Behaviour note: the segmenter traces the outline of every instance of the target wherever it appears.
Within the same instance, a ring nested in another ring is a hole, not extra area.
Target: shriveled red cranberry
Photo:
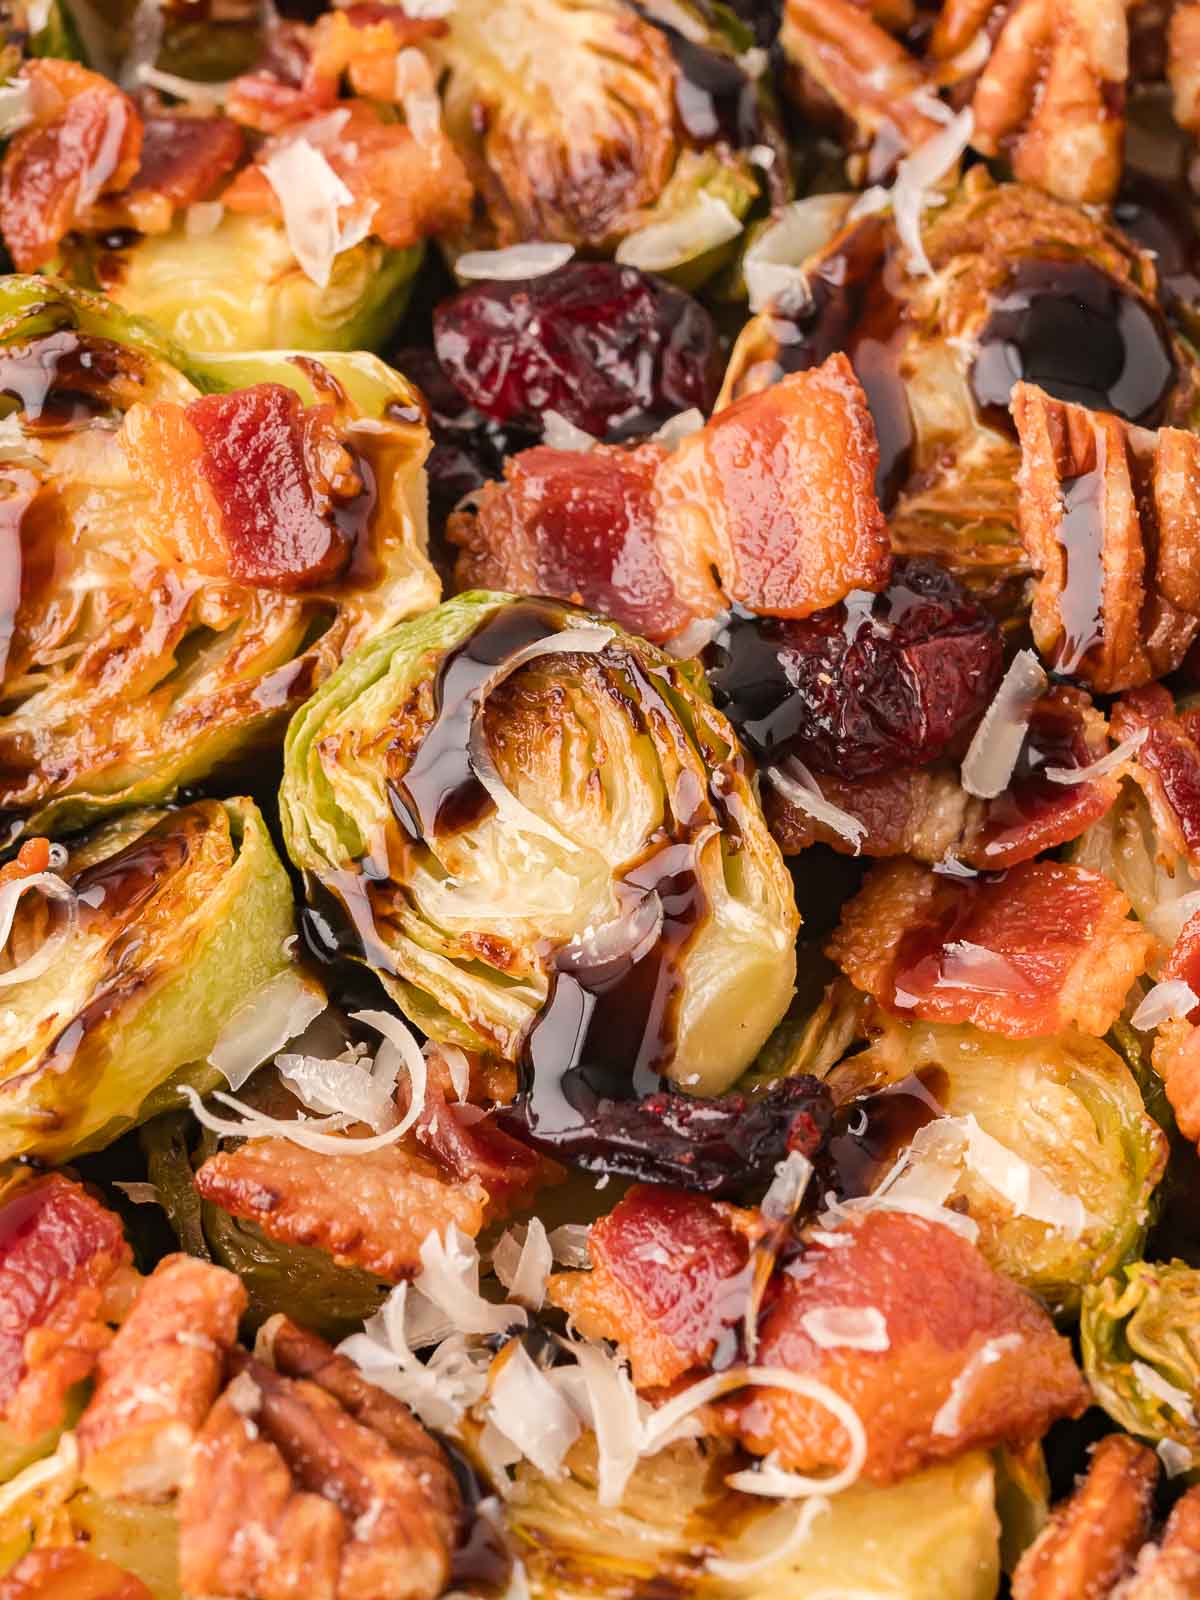
[[[547,1118],[539,1117],[537,1085],[496,1116],[498,1124],[507,1131],[557,1159],[585,1170],[668,1184],[712,1195],[735,1194],[767,1183],[777,1163],[793,1150],[812,1158],[819,1149],[833,1114],[829,1090],[813,1076],[781,1079],[756,1100],[737,1092],[707,1099],[665,1090],[632,1100],[592,1096],[582,1078],[569,1085],[566,1093],[576,1115],[565,1118],[558,1103]]]
[[[897,559],[892,584],[879,595],[855,591],[842,603],[800,621],[773,619],[738,611],[715,638],[706,655],[708,680],[715,700],[756,755],[770,761],[792,754],[814,770],[856,778],[932,762],[970,734],[995,692],[1002,672],[1002,645],[995,620],[944,568],[929,559]]]
[[[719,382],[716,333],[710,315],[685,291],[630,267],[581,260],[527,281],[478,283],[441,304],[434,313],[434,346],[444,373],[465,401],[493,422],[538,428],[544,412],[551,409],[597,437],[645,430],[690,407],[710,410]]]

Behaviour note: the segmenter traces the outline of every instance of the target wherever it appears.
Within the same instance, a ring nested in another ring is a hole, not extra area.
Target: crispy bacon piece
[[[868,1440],[863,1476],[872,1482],[891,1483],[932,1462],[1003,1442],[1017,1447],[1039,1439],[1053,1420],[1082,1412],[1088,1394],[1069,1347],[1033,1296],[990,1268],[973,1245],[940,1223],[899,1212],[876,1211],[847,1222],[836,1231],[840,1244],[808,1242],[800,1259],[781,1269],[760,1326],[756,1362],[811,1376],[841,1395],[858,1413]],[[774,1453],[787,1468],[806,1471],[843,1466],[848,1451],[845,1431],[827,1409],[790,1391],[749,1389],[720,1408],[724,1423],[755,1453]],[[884,1351],[822,1346],[805,1327],[807,1314],[830,1308],[871,1308],[881,1315],[889,1343]]]
[[[797,853],[820,841],[841,853],[883,858],[907,855],[932,864],[943,860],[948,853],[955,853],[983,805],[967,795],[953,769],[935,766],[901,769],[860,779],[846,779],[827,774],[813,775],[822,797],[843,810],[866,830],[857,843],[845,832],[809,815],[770,783],[763,784],[764,809],[772,833],[786,854]]]
[[[1014,388],[1011,408],[1022,444],[1018,512],[1020,533],[1037,575],[1030,623],[1040,652],[1059,671],[1081,677],[1106,694],[1135,687],[1178,667],[1200,628],[1200,564],[1195,555],[1200,539],[1200,439],[1183,429],[1164,428],[1155,433],[1136,428],[1117,417],[1051,398],[1035,386],[1021,382]]]
[[[735,402],[676,448],[659,469],[656,485],[660,494],[658,553],[681,603],[698,616],[711,615],[734,599],[763,614],[800,619],[842,600],[851,589],[880,590],[892,572],[890,542],[874,488],[879,449],[864,394],[846,357],[839,352],[818,366]]]
[[[1195,0],[1186,0],[1172,8],[1168,29],[1167,77],[1172,90],[1174,116],[1178,124],[1192,133],[1200,132],[1200,4]]]
[[[509,1137],[473,1107],[450,1107],[432,1094],[418,1132],[403,1142],[362,1154],[328,1155],[311,1152],[283,1138],[256,1139],[211,1157],[195,1176],[200,1195],[235,1215],[254,1222],[277,1241],[321,1248],[342,1265],[357,1266],[389,1282],[397,1282],[420,1268],[420,1245],[431,1230],[443,1230],[451,1221],[473,1238],[485,1224],[524,1204],[536,1189],[561,1179],[562,1170]]]
[[[1109,879],[1089,869],[1047,861],[1026,862],[1002,876],[955,881],[906,860],[877,866],[847,906],[827,951],[857,986],[898,1015],[951,1023],[968,1022],[1009,1037],[1046,1036],[1071,1026],[1102,1036],[1116,1019],[1132,981],[1145,971],[1156,945],[1152,935],[1127,916],[1130,903]]]
[[[911,97],[928,82],[920,64],[854,0],[787,0],[779,42],[788,63],[817,91],[817,98],[831,103],[855,127],[858,145],[867,146],[881,134],[897,154],[915,148],[937,132],[939,124],[928,117]]]
[[[443,1459],[433,1475],[430,1440],[417,1452],[395,1446],[382,1430],[355,1418],[321,1383],[288,1378],[248,1356],[238,1361],[238,1376],[214,1406],[199,1437],[179,1504],[181,1585],[188,1593],[221,1595],[236,1600],[303,1595],[322,1600],[431,1600],[445,1588],[459,1502]]]
[[[359,205],[374,205],[370,233],[394,249],[408,248],[424,238],[464,227],[469,217],[474,192],[458,155],[440,128],[417,138],[404,124],[384,122],[372,106],[355,103],[338,109],[346,113],[347,122],[335,139],[322,142],[321,152]],[[239,212],[283,214],[280,200],[259,164],[245,166],[220,198],[228,209]],[[260,160],[270,156],[269,143],[260,153]]]
[[[0,1582],[0,1600],[153,1600],[152,1593],[140,1579],[124,1571],[109,1560],[93,1554],[84,1546],[70,1546],[62,1548],[34,1549],[24,1556]]]
[[[219,1390],[247,1300],[245,1289],[236,1274],[178,1253],[164,1258],[144,1283],[132,1311],[100,1360],[96,1388],[76,1430],[83,1478],[98,1494],[152,1500],[166,1497],[182,1483],[190,1447]]]
[[[1127,1435],[1115,1434],[1102,1439],[1094,1448],[1086,1475],[1069,1499],[1055,1507],[1049,1522],[1022,1557],[1012,1579],[1013,1600],[1105,1600],[1129,1569],[1148,1534],[1159,1465],[1153,1452]]]
[[[1163,1023],[1157,1030],[1152,1051],[1152,1064],[1162,1081],[1181,1134],[1200,1146],[1200,1007],[1196,1007],[1188,1016]],[[1198,911],[1184,925],[1159,973],[1160,981],[1178,980],[1187,984],[1195,994],[1200,995],[1200,915]]]
[[[536,447],[508,459],[504,482],[485,485],[475,513],[459,512],[449,518],[446,536],[460,548],[454,580],[459,590],[480,587],[519,593],[543,594],[599,610],[644,637],[661,642],[679,633],[695,616],[678,597],[655,547],[656,473],[667,453],[661,446],[645,444],[631,450],[599,446],[587,453]]]
[[[243,154],[244,137],[236,123],[222,116],[197,116],[174,112],[153,112],[144,117],[140,162],[127,187],[95,203],[80,219],[81,226],[97,231],[130,227],[142,233],[160,233],[169,230],[175,212],[207,198],[221,180],[234,170]]]
[[[628,1358],[638,1388],[664,1387],[692,1369],[710,1362],[718,1349],[735,1350],[738,1330],[748,1310],[751,1292],[750,1239],[756,1220],[751,1214],[692,1193],[657,1186],[637,1185],[589,1232],[592,1271],[556,1274],[549,1282],[548,1299],[567,1313],[585,1337],[613,1339]]]
[[[1110,809],[1118,795],[1126,767],[1076,784],[1059,784],[1043,776],[1046,768],[1085,768],[1108,752],[1107,722],[1083,691],[1058,684],[1032,710],[1028,733],[1012,779],[1003,794],[988,802],[956,852],[965,863],[980,869],[1009,868],[1076,838]]]
[[[208,395],[183,407],[170,402],[135,406],[127,413],[120,438],[134,475],[147,493],[163,542],[177,547],[197,570],[233,577],[245,583],[287,591],[322,585],[337,576],[350,558],[352,541],[337,523],[336,512],[362,492],[363,484],[353,458],[338,438],[330,407],[303,407],[297,393],[283,385],[264,383],[231,393]]]
[[[1161,840],[1200,866],[1200,743],[1187,715],[1177,715],[1171,693],[1161,685],[1153,683],[1121,698],[1112,712],[1111,725],[1113,737],[1121,741],[1145,729],[1146,735],[1131,764],[1131,774],[1144,793]]]
[[[448,26],[443,20],[410,18],[394,5],[361,4],[321,14],[312,27],[287,23],[278,28],[263,65],[233,81],[227,103],[228,114],[240,123],[259,132],[272,133],[334,107],[341,78],[347,72],[352,90],[368,99],[394,101],[397,81],[396,56],[401,49],[420,45],[445,34]]]
[[[120,1220],[75,1183],[57,1173],[19,1186],[0,1206],[0,1411],[7,1433],[20,1440],[32,1440],[62,1422],[68,1389],[91,1374],[132,1294],[135,1276]],[[21,852],[34,854],[43,841],[31,841]]]
[[[1120,1600],[1190,1600],[1200,1593],[1200,1488],[1193,1487],[1177,1501],[1166,1523],[1161,1540],[1144,1546],[1138,1558],[1135,1569],[1120,1592]]]
[[[36,271],[52,259],[60,242],[98,197],[124,188],[139,167],[143,125],[132,101],[108,80],[71,61],[40,57],[26,63],[20,76],[32,85],[33,122],[12,136],[0,170],[0,230],[16,267],[23,272]]]

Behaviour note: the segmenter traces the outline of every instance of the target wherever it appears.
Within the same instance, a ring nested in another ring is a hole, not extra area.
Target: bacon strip
[[[751,1302],[750,1235],[755,1218],[730,1206],[683,1191],[637,1184],[609,1215],[594,1224],[588,1237],[592,1271],[558,1274],[549,1280],[548,1300],[566,1312],[585,1337],[614,1339],[628,1359],[638,1388],[664,1387],[692,1369],[709,1363],[718,1349],[736,1350],[737,1332]]]
[[[757,1362],[814,1377],[848,1401],[861,1419],[868,1440],[863,1476],[876,1483],[891,1483],[934,1461],[1003,1442],[1018,1447],[1040,1438],[1052,1421],[1084,1410],[1088,1394],[1069,1347],[1034,1298],[989,1267],[974,1246],[940,1223],[897,1212],[870,1212],[837,1228],[837,1243],[810,1241],[799,1259],[777,1274],[776,1293],[760,1324]],[[848,1445],[842,1426],[820,1404],[784,1390],[751,1390],[720,1408],[725,1423],[753,1452],[776,1454],[784,1466],[805,1472],[842,1466]],[[827,1348],[812,1338],[809,1314],[834,1308],[876,1311],[886,1331],[887,1349]]]
[[[140,1579],[124,1571],[109,1560],[93,1554],[84,1546],[68,1546],[63,1548],[35,1549],[26,1554],[0,1582],[0,1600],[153,1600],[151,1591]]]
[[[62,1422],[68,1389],[91,1374],[133,1292],[132,1256],[118,1217],[61,1174],[53,1175],[21,1186],[0,1207],[0,1411],[6,1431],[18,1439],[31,1441]],[[45,841],[31,841],[27,849]]]
[[[39,57],[26,63],[20,77],[32,85],[33,124],[16,132],[6,150],[0,175],[0,231],[18,270],[34,272],[51,261],[61,241],[98,197],[124,188],[138,168],[142,142],[142,122],[131,100],[106,79],[70,61]]]
[[[99,1494],[153,1500],[167,1497],[183,1481],[189,1450],[221,1387],[227,1356],[237,1338],[238,1323],[247,1303],[246,1291],[237,1275],[188,1256],[178,1254],[164,1257],[142,1287],[132,1311],[100,1361],[96,1388],[76,1431],[84,1480]]]
[[[266,383],[225,394],[208,395],[184,407],[169,402],[134,406],[126,415],[120,438],[133,474],[149,497],[160,538],[200,571],[286,592],[321,585],[336,578],[351,556],[351,540],[338,524],[334,513],[364,489],[354,461],[340,442],[328,407],[303,407],[297,393],[283,385]]]
[[[1123,697],[1113,710],[1111,722],[1113,737],[1122,740],[1144,730],[1147,734],[1131,766],[1132,775],[1145,795],[1161,839],[1200,867],[1200,742],[1186,718],[1177,715],[1171,693],[1161,685],[1153,683]]]
[[[244,149],[243,133],[233,121],[221,116],[199,116],[173,112],[156,112],[145,115],[139,165],[126,187],[97,202],[80,217],[80,226],[96,231],[131,227],[142,233],[161,233],[170,229],[175,212],[207,198],[224,178],[236,168]]]
[[[1000,877],[953,882],[911,862],[901,861],[874,868],[858,895],[848,903],[827,951],[857,986],[898,1015],[951,1023],[967,1022],[1012,1038],[1053,1035],[1070,1026],[1102,1036],[1117,1018],[1131,983],[1146,969],[1156,946],[1152,935],[1128,917],[1129,901],[1105,876],[1083,868],[1046,861],[1027,862]]]
[[[624,626],[659,642],[679,636],[689,622],[715,615],[735,600],[762,614],[801,618],[841,601],[851,589],[881,589],[892,571],[890,543],[873,487],[878,449],[865,398],[844,355],[735,402],[670,452],[649,444],[630,451],[599,447],[587,453],[536,448],[509,460],[505,482],[484,489],[477,514],[457,513],[448,534],[462,551],[455,574],[460,587],[483,582],[518,592],[539,592],[601,608]]]

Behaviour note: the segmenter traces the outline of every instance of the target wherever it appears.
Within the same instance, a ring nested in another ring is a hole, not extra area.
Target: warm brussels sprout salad
[[[0,0],[0,1600],[1200,1600],[1200,0],[187,0]]]

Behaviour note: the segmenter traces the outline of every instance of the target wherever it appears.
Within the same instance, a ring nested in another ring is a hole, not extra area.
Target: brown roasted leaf
[[[1054,399],[1035,386],[1021,383],[1013,391],[1012,410],[1021,440],[1019,527],[1036,574],[1031,624],[1040,652],[1058,671],[1078,676],[1105,693],[1136,687],[1177,667],[1200,628],[1200,438],[1181,429],[1141,430],[1112,415]]]
[[[973,144],[991,158],[1008,154],[1015,177],[1068,201],[1102,203],[1112,198],[1120,181],[1123,155],[1125,85],[1128,72],[1128,34],[1124,0],[1015,0],[975,88]]]
[[[1086,1476],[1069,1499],[1056,1507],[1047,1526],[1024,1554],[1013,1577],[1013,1600],[1105,1600],[1132,1566],[1135,1555],[1148,1534],[1153,1496],[1160,1469],[1153,1451],[1124,1434],[1104,1438],[1094,1449]]]
[[[190,1447],[219,1390],[247,1295],[237,1275],[188,1256],[166,1256],[144,1283],[126,1322],[99,1362],[96,1387],[77,1429],[83,1479],[100,1495],[153,1500],[167,1497],[182,1481]]]

